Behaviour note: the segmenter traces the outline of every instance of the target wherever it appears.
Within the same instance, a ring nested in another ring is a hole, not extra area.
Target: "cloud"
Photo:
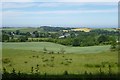
[[[1,2],[34,2],[34,0],[1,0]]]
[[[54,3],[40,2],[37,3],[33,2],[27,2],[23,3],[19,2],[13,2],[15,3],[11,2],[9,2],[1,4],[3,5],[2,8],[4,9],[8,9],[15,8],[13,9],[22,8],[36,7],[57,7],[63,6],[67,5],[64,3]],[[76,5],[72,3],[70,4],[71,3],[67,4],[68,5],[72,5],[71,4],[74,5]],[[77,3],[76,4],[77,6]],[[80,5],[80,4],[79,3],[79,5]]]
[[[119,4],[115,2],[88,2],[88,4],[99,6],[117,6]]]
[[[57,7],[63,4],[64,3],[41,3],[41,4],[36,7]]]
[[[4,9],[17,8],[25,8],[34,6],[36,4],[30,3],[17,3],[19,2],[15,3],[17,2],[13,3],[9,2],[11,3],[3,3],[2,6],[3,10]]]
[[[118,4],[114,2],[106,2],[108,3],[100,2],[102,3],[94,2],[90,2],[92,3],[88,2],[87,3],[85,2],[71,2],[67,3],[61,2],[37,2],[39,3],[33,2],[27,2],[23,3],[19,2],[9,2],[5,3],[2,3],[3,7],[2,5],[3,11],[4,9],[8,9],[15,8],[13,9],[22,8],[37,7],[35,8],[40,7],[44,7],[42,8],[46,7],[50,8],[48,7],[60,7],[73,6],[73,7],[78,6],[83,6],[90,5],[103,6],[115,6],[113,5],[117,6]]]
[[[56,14],[60,15],[58,14],[63,15],[70,14],[74,14],[87,13],[87,14],[92,13],[116,13],[117,11],[117,9],[112,9],[108,10],[63,10],[49,11],[36,11],[32,12],[28,11],[3,11],[3,16],[7,17],[6,16],[12,17],[12,16],[16,17],[14,16],[20,17],[20,16],[33,15],[31,16],[36,15],[34,16],[44,14],[46,14],[44,15],[49,14]]]
[[[119,0],[56,0],[59,2],[119,2]]]
[[[2,0],[2,2],[119,2],[119,0]]]

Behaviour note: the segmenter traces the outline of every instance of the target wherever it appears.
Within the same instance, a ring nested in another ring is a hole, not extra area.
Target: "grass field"
[[[102,46],[84,47],[67,47],[62,45],[46,42],[27,42],[25,43],[3,43],[3,62],[4,60],[3,67],[4,67],[8,70],[6,71],[11,71],[14,67],[16,71],[18,71],[30,73],[31,71],[31,67],[34,67],[34,73],[37,66],[38,64],[39,66],[39,70],[41,73],[54,74],[61,74],[66,70],[70,73],[76,73],[74,74],[84,73],[85,71],[95,73],[99,72],[99,69],[101,65],[105,65],[102,67],[102,71],[106,73],[108,73],[108,65],[109,63],[112,67],[112,72],[115,73],[118,71],[117,65],[118,57],[117,52],[113,52],[109,51],[109,47],[111,46]],[[56,54],[58,53],[51,54],[43,53],[43,48],[45,47],[49,50],[55,51],[59,51],[62,46],[65,49],[66,53],[67,54]],[[95,53],[97,54],[92,54]]]
[[[32,28],[32,27],[31,28],[23,28],[21,27],[21,28],[16,28],[16,27],[15,28],[3,28],[2,30],[5,30],[5,31],[13,31],[13,32],[16,32],[16,30],[20,30],[20,32],[34,32],[34,31],[44,31],[43,28]],[[1,30],[1,29],[0,29]]]
[[[116,29],[112,28],[93,28],[96,29],[104,30],[111,31],[118,31]]]
[[[47,42],[20,42],[14,43],[15,42],[11,43],[3,43],[3,48],[12,49],[28,50],[39,51],[43,51],[44,46],[47,50],[56,52],[60,51],[61,48],[64,48],[66,54],[67,53],[99,53],[105,51],[109,51],[110,46],[109,45],[107,46],[98,46],[84,47],[75,47],[65,46],[58,44]]]

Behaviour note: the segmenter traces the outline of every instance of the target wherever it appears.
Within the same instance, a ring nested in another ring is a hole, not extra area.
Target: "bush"
[[[90,64],[86,64],[83,66],[88,67],[94,67],[94,65]]]
[[[63,75],[68,75],[68,72],[66,71],[65,70]]]
[[[97,68],[101,67],[101,65],[99,64],[95,64],[96,69]]]
[[[26,60],[24,63],[28,63]]]
[[[2,58],[2,62],[5,64],[7,64],[11,62],[12,61],[8,58],[4,58],[3,60]]]
[[[12,67],[12,66],[11,62],[8,66],[11,67]]]

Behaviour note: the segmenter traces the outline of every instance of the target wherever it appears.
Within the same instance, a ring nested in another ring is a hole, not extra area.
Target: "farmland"
[[[3,70],[4,74],[4,78],[9,79],[14,74],[16,74],[15,78],[19,77],[23,77],[23,76],[27,77],[31,75],[31,78],[35,76],[40,77],[42,76],[46,78],[51,75],[51,77],[53,77],[52,75],[56,76],[56,78],[61,76],[63,78],[67,76],[67,77],[71,77],[71,75],[75,77],[75,79],[77,75],[80,78],[85,77],[83,78],[87,78],[86,76],[90,77],[91,79],[91,74],[95,77],[96,77],[100,78],[102,73],[103,77],[108,77],[112,74],[115,78],[114,74],[116,75],[118,71],[118,55],[117,50],[120,50],[119,46],[118,35],[119,32],[112,29],[111,28],[107,29],[95,29],[93,28],[89,30],[91,31],[84,31],[84,28],[77,30],[75,30],[79,28],[70,28],[56,27],[42,26],[44,27],[40,27],[34,28],[35,27],[27,28],[3,28],[2,31],[2,58],[1,60],[3,64],[1,70]],[[6,74],[7,71],[10,74]],[[21,73],[24,75],[19,75]],[[5,77],[7,76],[8,78]]]
[[[78,74],[80,73],[84,73],[86,70],[89,74],[90,72],[95,73],[99,72],[99,68],[104,64],[103,68],[102,66],[102,71],[106,73],[108,73],[108,65],[111,65],[112,67],[112,71],[113,73],[117,73],[118,68],[117,65],[118,57],[116,50],[115,52],[111,52],[109,49],[110,46],[109,45],[105,46],[100,46],[82,47],[75,47],[65,46],[58,44],[46,42],[23,42],[16,43],[3,43],[3,49],[2,47],[3,53],[3,68],[4,66],[7,70],[7,71],[11,72],[14,67],[17,72],[19,71],[27,73],[31,73],[31,67],[33,67],[35,69],[38,64],[39,66],[39,72],[42,74],[46,73],[49,74],[61,74],[66,70],[70,73]],[[63,48],[65,51],[65,53],[57,53],[60,52],[60,48]],[[47,53],[44,53],[43,49],[44,47],[47,49]],[[54,52],[51,54],[49,54],[50,51]],[[33,72],[35,73],[36,71],[34,70]]]
[[[66,53],[97,53],[105,51],[109,51],[110,45],[104,46],[98,46],[84,47],[74,47],[66,46],[58,44],[47,42],[22,42],[14,43],[16,42],[13,42],[9,43],[3,43],[3,48],[13,49],[28,50],[39,51],[43,51],[44,46],[45,47],[50,51],[54,51],[55,52],[60,51],[61,48],[64,48]]]

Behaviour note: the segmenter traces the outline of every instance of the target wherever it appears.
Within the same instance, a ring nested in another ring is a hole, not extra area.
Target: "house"
[[[59,38],[63,38],[68,37],[71,35],[69,33],[65,33],[64,35],[59,36]]]
[[[65,36],[63,35],[61,36],[58,37],[60,38],[65,38]]]

